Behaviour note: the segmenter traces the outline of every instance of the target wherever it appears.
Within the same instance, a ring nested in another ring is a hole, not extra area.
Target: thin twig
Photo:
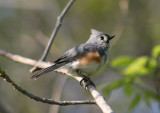
[[[50,39],[44,52],[41,58],[42,62],[44,60],[46,60],[46,58],[50,49],[54,39],[56,36],[58,31],[62,24],[63,19],[67,12],[70,8],[74,2],[76,0],[70,0],[69,2],[61,13],[60,16],[57,17],[57,21],[54,29],[51,35]]]
[[[72,5],[75,1],[76,0],[70,0],[59,16],[57,17],[57,21],[54,29],[51,35],[46,47],[42,56],[39,61],[45,61],[50,49],[55,38],[58,32],[58,31],[62,24],[63,19],[66,14]],[[30,72],[34,72],[37,68],[37,65],[35,65],[30,71]]]
[[[51,104],[64,106],[68,105],[72,105],[87,104],[95,104],[95,101],[94,100],[90,100],[76,101],[54,101],[50,99],[42,98],[34,95],[29,92],[28,92],[20,87],[13,81],[12,81],[6,73],[0,70],[0,77],[4,78],[5,81],[9,83],[11,84],[9,85],[12,85],[14,89],[18,90],[18,91],[32,99],[36,100],[37,101],[42,101],[40,102]]]
[[[107,103],[105,99],[96,89],[93,85],[89,85],[87,88],[88,90],[91,94],[95,100],[96,104],[100,107],[103,112],[104,113],[114,113],[110,106]],[[8,58],[17,62],[23,63],[31,65],[35,65],[33,63],[29,62],[20,62],[23,60],[17,60],[20,59],[27,60],[27,58],[17,55],[16,54],[17,58],[15,60],[14,56],[16,56],[12,54],[5,51],[6,52],[2,52],[5,50],[0,50],[0,55],[6,56]],[[82,78],[77,76],[73,76],[73,78],[74,78],[78,81],[80,82],[82,79]],[[44,100],[46,100],[45,98],[41,98],[41,100],[39,101],[45,102],[47,102]],[[36,60],[28,59],[28,61],[34,61]],[[41,66],[40,63],[38,66],[42,68],[42,67],[46,65]],[[10,55],[9,56],[7,55],[6,54],[6,53]],[[47,100],[48,103],[50,100]],[[13,83],[11,82],[13,81],[9,82],[9,83]],[[44,63],[43,61],[42,65]],[[37,98],[39,99],[40,97]],[[36,100],[38,101],[40,100]],[[65,102],[66,104],[66,101]]]

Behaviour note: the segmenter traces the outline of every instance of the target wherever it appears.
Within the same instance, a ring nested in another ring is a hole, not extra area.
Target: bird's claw
[[[95,87],[95,84],[89,79],[91,78],[85,77],[80,81],[80,85],[85,87],[86,90],[90,84],[91,85]]]

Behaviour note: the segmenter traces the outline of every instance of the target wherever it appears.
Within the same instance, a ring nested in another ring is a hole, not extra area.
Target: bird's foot
[[[80,81],[80,84],[82,87],[83,85],[85,89],[88,89],[88,86],[91,85],[95,87],[95,85],[91,80],[90,78],[86,77],[85,77]]]

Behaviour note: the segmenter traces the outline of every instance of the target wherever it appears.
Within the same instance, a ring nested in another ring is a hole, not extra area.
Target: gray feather
[[[52,71],[68,63],[69,62],[71,62],[69,61],[67,62],[65,62],[53,65],[41,70],[32,76],[31,78],[35,78],[40,77],[40,76]]]

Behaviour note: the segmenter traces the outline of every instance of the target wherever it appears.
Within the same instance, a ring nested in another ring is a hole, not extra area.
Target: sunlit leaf
[[[149,72],[150,75],[154,75],[155,74],[156,66],[157,68],[157,63],[156,59],[151,58],[148,62],[147,68]]]
[[[134,58],[127,56],[122,56],[117,58],[113,60],[112,59],[111,66],[114,68],[120,68],[128,66],[130,63],[134,61]]]
[[[131,63],[123,72],[124,75],[129,75],[130,77],[130,75],[134,76],[139,75],[144,75],[148,74],[148,70],[146,66],[148,59],[148,57],[140,57],[138,58]]]
[[[158,58],[159,55],[160,57],[160,45],[158,45],[154,47],[152,51],[152,57],[156,59]]]
[[[141,95],[137,94],[132,101],[128,108],[130,110],[136,107],[137,104],[138,106],[139,101],[140,103]]]

